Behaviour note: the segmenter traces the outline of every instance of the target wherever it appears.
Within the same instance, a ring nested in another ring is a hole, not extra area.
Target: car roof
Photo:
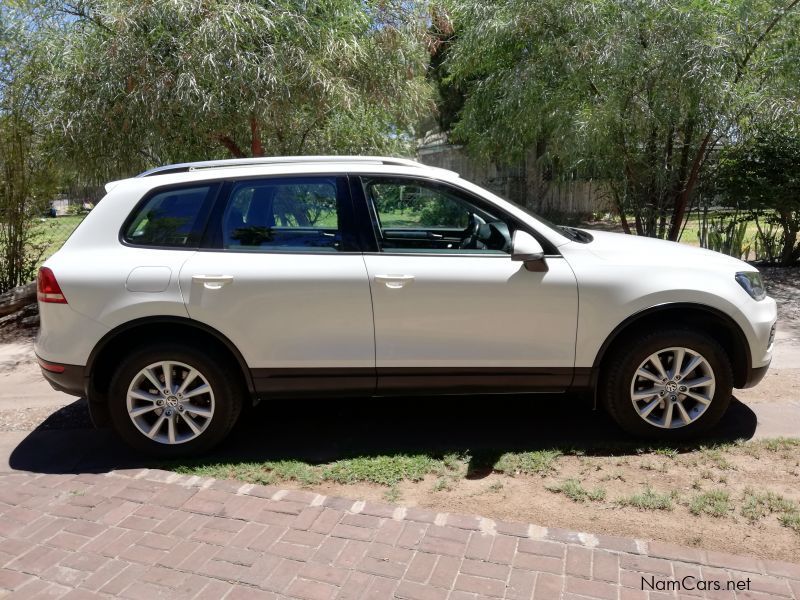
[[[376,156],[283,156],[189,162],[167,165],[148,170],[130,179],[113,181],[106,184],[106,191],[110,191],[125,182],[147,183],[146,188],[164,184],[247,176],[287,174],[296,175],[321,173],[364,172],[387,174],[401,174],[424,175],[451,180],[460,178],[456,172],[427,165],[408,159]]]
[[[380,156],[353,156],[321,155],[319,156],[289,156],[245,158],[190,162],[168,165],[154,168],[139,174],[137,177],[147,177],[161,174],[192,171],[203,169],[212,169],[245,166],[304,164],[314,165],[335,164],[347,163],[352,164],[377,164],[426,168],[423,164],[409,159]]]

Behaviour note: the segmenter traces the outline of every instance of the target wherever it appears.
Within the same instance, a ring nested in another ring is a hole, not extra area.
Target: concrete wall
[[[590,180],[578,180],[570,182],[558,183],[543,180],[533,155],[517,165],[501,165],[472,160],[460,146],[450,145],[443,134],[427,135],[417,150],[417,159],[424,164],[455,171],[462,177],[503,197],[543,214],[585,214],[609,210],[608,198],[598,182]]]

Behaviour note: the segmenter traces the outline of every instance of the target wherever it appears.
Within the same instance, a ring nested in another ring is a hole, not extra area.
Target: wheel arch
[[[597,377],[602,376],[604,363],[612,353],[613,346],[627,336],[642,330],[651,330],[656,327],[678,323],[692,326],[693,329],[703,331],[715,338],[727,352],[732,364],[734,379],[734,387],[740,388],[745,385],[752,362],[750,348],[746,336],[740,327],[730,316],[715,308],[702,304],[682,302],[683,303],[666,303],[647,308],[628,317],[613,330],[600,347],[593,364],[593,371]],[[671,315],[679,316],[679,319],[670,319]]]
[[[238,349],[224,334],[209,326],[188,318],[173,316],[152,316],[129,321],[109,331],[95,346],[89,356],[85,369],[86,389],[92,411],[92,418],[96,425],[107,424],[106,396],[111,380],[111,368],[103,369],[104,366],[112,365],[127,348],[137,345],[147,339],[155,339],[170,336],[178,336],[193,343],[217,350],[230,360],[231,366],[238,367],[241,373],[243,381],[252,400],[257,397],[251,372],[244,358]],[[151,337],[147,338],[149,332]]]

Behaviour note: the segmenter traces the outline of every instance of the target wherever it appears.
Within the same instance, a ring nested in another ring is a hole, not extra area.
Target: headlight
[[[753,298],[758,301],[763,300],[766,296],[766,292],[760,272],[749,272],[740,272],[735,275],[735,279],[746,292]]]

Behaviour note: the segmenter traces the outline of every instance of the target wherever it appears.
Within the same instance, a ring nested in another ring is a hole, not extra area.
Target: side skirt
[[[459,367],[455,368],[366,368],[319,369],[309,368],[283,369],[252,369],[252,376],[257,393],[270,397],[305,397],[322,396],[327,397],[391,395],[431,394],[553,393],[590,389],[595,379],[592,368],[477,368]]]

